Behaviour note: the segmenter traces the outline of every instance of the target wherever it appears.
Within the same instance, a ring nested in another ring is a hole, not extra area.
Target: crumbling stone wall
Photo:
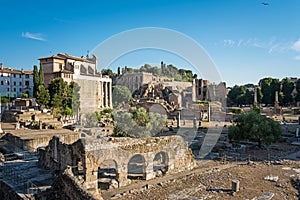
[[[58,175],[55,180],[53,184],[52,191],[47,197],[47,199],[62,199],[81,200],[91,200],[102,199],[100,195],[97,198],[93,196],[86,191],[81,186],[81,185],[72,175],[71,169],[70,168],[66,170],[65,171],[65,172]]]
[[[81,139],[70,145],[60,142],[58,137],[54,137],[49,143],[47,147],[39,151],[39,164],[53,171],[64,170],[71,166],[73,175],[78,180],[78,184],[81,184],[83,188],[94,196],[99,196],[98,183],[99,169],[106,161],[110,161],[115,164],[117,187],[121,187],[130,184],[130,180],[128,176],[130,163],[134,157],[139,157],[142,161],[136,164],[143,166],[143,179],[151,179],[156,177],[155,167],[156,157],[164,157],[164,169],[161,170],[165,173],[175,173],[186,170],[192,169],[195,165],[194,159],[192,153],[184,139],[179,136],[167,136],[163,137],[139,138],[116,138],[112,137],[94,138],[89,138]]]

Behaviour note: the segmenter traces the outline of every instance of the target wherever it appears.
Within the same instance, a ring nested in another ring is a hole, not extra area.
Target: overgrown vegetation
[[[125,112],[115,113],[114,112],[113,117],[115,124],[114,135],[117,136],[141,137],[150,137],[155,135],[160,132],[166,123],[167,119],[166,115],[161,115],[157,113],[154,113],[148,112],[143,108],[135,109],[137,108],[131,108],[129,112]]]
[[[269,145],[279,140],[281,136],[282,130],[280,124],[272,119],[262,115],[253,110],[246,113],[243,113],[237,117],[238,118],[234,120],[235,125],[229,127],[229,131],[228,136],[230,140],[238,140],[236,141],[247,140],[257,142],[259,147],[263,144]]]

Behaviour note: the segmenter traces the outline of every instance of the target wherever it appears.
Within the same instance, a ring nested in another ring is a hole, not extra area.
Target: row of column
[[[100,81],[100,87],[99,85],[100,90],[98,96],[99,94],[100,106],[102,108],[112,108],[112,83],[110,82],[104,81]]]

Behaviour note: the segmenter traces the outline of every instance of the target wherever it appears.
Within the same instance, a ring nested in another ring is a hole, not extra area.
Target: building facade
[[[0,92],[1,96],[4,96],[9,98],[13,98],[20,97],[24,94],[28,94],[28,96],[33,96],[33,71],[20,70],[11,68],[7,68],[2,65],[4,64],[0,64]]]
[[[159,76],[151,74],[153,73],[141,72],[127,72],[117,78],[116,83],[116,85],[120,85],[125,86],[132,92],[133,92],[138,89],[145,84],[156,84],[161,83],[166,87],[167,87],[173,91],[176,91],[181,92],[184,90],[190,90],[193,83],[189,82],[174,81],[174,78],[170,78],[163,76]]]
[[[112,108],[112,79],[107,76],[102,76],[97,70],[97,57],[93,55],[92,57],[86,56],[79,57],[71,56],[67,54],[57,54],[57,55],[41,58],[39,59],[41,64],[43,68],[45,80],[45,86],[46,88],[53,78],[62,78],[65,82],[69,83],[73,81],[79,84],[80,88],[80,112],[83,113],[94,112],[106,108]]]

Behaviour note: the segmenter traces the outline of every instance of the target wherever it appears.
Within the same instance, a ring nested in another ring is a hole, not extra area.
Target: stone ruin
[[[70,175],[81,188],[89,193],[96,198],[101,198],[101,189],[117,188],[128,185],[134,180],[147,180],[167,174],[177,173],[182,171],[189,170],[195,167],[195,162],[192,153],[187,144],[181,136],[166,136],[164,137],[138,138],[122,138],[104,137],[96,139],[89,138],[81,139],[71,144],[62,143],[58,137],[53,137],[48,146],[39,149],[39,162],[40,166],[49,169],[53,172],[61,172],[70,171]]]
[[[56,129],[62,128],[62,123],[50,113],[44,113],[38,110],[10,110],[6,110],[3,114],[3,122],[17,122],[22,126],[27,127],[31,127],[41,129],[45,128],[45,129],[49,128]]]
[[[162,83],[158,83],[154,84],[155,83],[148,83],[150,84],[145,84],[143,85],[138,89],[134,91],[132,95],[133,99],[132,106],[139,108],[139,107],[143,107],[148,111],[156,112],[162,114],[166,114],[170,116],[172,115],[176,116],[176,109],[180,107],[181,107],[181,95],[179,94],[175,94],[172,90],[167,87],[165,87]]]

